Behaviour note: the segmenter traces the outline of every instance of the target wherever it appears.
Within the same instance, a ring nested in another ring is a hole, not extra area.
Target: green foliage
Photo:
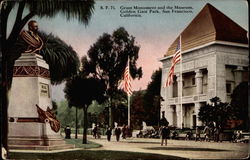
[[[215,97],[211,99],[210,100],[211,104],[209,104],[209,103],[204,106],[201,107],[198,114],[200,120],[208,125],[209,124],[215,122],[215,123],[217,126],[220,125],[222,127],[226,125],[227,120],[229,120],[231,116],[232,112],[231,111],[231,107],[227,104],[229,103],[222,103],[219,97]]]
[[[141,128],[142,124],[142,121],[146,121],[146,116],[150,113],[146,113],[143,105],[144,98],[143,100],[145,93],[145,91],[136,91],[138,92],[134,92],[133,96],[131,98],[131,124],[132,128],[137,129],[143,129]]]
[[[82,108],[83,110],[83,123],[84,121],[83,129],[84,127],[83,136],[83,144],[87,144],[87,129],[88,125],[87,114],[87,110],[90,104],[95,100],[99,103],[100,103],[104,102],[105,98],[104,94],[105,90],[105,86],[103,82],[101,80],[89,77],[87,77],[81,74],[78,74],[67,80],[67,82],[64,90],[66,99],[68,100],[69,106],[74,106],[78,108]]]
[[[112,101],[112,107],[114,115],[114,121],[118,123],[118,125],[120,125],[127,124],[128,114],[128,105],[127,94],[122,90],[117,90],[114,94]]]
[[[244,126],[244,128],[249,128],[248,113],[248,82],[241,82],[233,91],[232,95],[231,96],[231,101],[230,106],[231,104],[232,114],[233,114],[231,119],[238,120],[243,120]]]
[[[248,82],[241,82],[233,91],[233,92],[231,96],[231,103],[230,103],[232,107],[234,114],[234,119],[243,119],[247,118],[248,110]]]
[[[117,90],[119,83],[119,81],[123,78],[123,74],[129,57],[130,61],[130,70],[132,78],[140,78],[142,75],[142,69],[136,67],[136,62],[138,58],[139,46],[135,45],[135,38],[129,35],[127,31],[122,27],[114,31],[112,35],[105,33],[98,38],[97,42],[92,45],[88,51],[88,60],[85,56],[82,60],[83,71],[93,74],[93,76],[98,78],[104,80],[107,87],[108,95],[112,94],[114,90]]]
[[[61,124],[61,127],[64,128],[68,125],[73,128],[74,127],[75,129],[75,120],[76,116],[75,115],[76,111],[75,108],[72,108],[68,107],[68,105],[67,101],[60,101],[62,102],[58,102],[57,115],[57,117]],[[79,110],[81,111],[78,110],[78,117],[83,117],[83,111]],[[79,126],[82,122],[81,118],[78,122],[78,124]]]
[[[100,103],[101,103],[105,100],[104,93],[104,88],[105,86],[103,82],[97,79],[92,78],[88,78],[78,74],[69,79],[67,82],[64,90],[66,99],[68,100],[69,106],[74,106],[80,108],[85,108],[89,106],[92,102],[94,100],[95,100]]]
[[[105,106],[105,104],[100,104],[96,101],[93,101],[91,105],[90,105],[88,109],[88,113],[94,114],[98,115],[99,114],[104,110]]]
[[[94,9],[94,4],[95,4],[94,0],[82,0],[78,1],[66,0],[34,0],[32,1],[28,1],[27,5],[30,12],[34,12],[37,16],[42,17],[54,17],[56,14],[61,13],[69,20],[73,18],[75,18],[80,22],[87,24],[89,21]]]
[[[100,79],[105,83],[106,87],[106,95],[109,96],[110,112],[109,119],[109,125],[113,126],[113,112],[115,104],[113,104],[114,95],[118,92],[118,87],[120,83],[123,78],[123,74],[129,58],[130,68],[130,72],[133,79],[137,78],[141,78],[142,74],[142,70],[141,67],[137,68],[136,64],[138,57],[139,47],[135,43],[135,37],[129,35],[127,31],[122,27],[121,27],[114,31],[112,35],[105,33],[101,36],[98,39],[90,48],[88,51],[88,57],[84,57],[81,59],[82,67],[82,72],[87,75],[90,75],[96,78]]]
[[[47,35],[45,32],[41,33],[41,36],[44,41],[44,46],[42,50],[41,49],[41,53],[45,61],[49,64],[50,72],[51,83],[54,84],[58,84],[64,81],[72,76],[76,74],[79,69],[80,62],[77,54],[72,47],[68,45],[62,40],[58,37],[55,36],[51,34]]]
[[[143,103],[146,115],[145,116],[145,120],[148,125],[158,125],[160,113],[160,104],[163,99],[160,94],[161,85],[161,81],[162,69],[160,68],[154,72],[151,77],[151,81],[148,85],[143,99],[144,99]]]

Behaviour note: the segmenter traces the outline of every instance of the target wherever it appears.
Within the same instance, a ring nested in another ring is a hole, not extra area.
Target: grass
[[[71,144],[75,144],[75,147],[78,148],[88,149],[93,148],[97,148],[102,147],[102,145],[97,143],[91,142],[93,141],[88,141],[88,143],[86,144],[82,144],[82,139],[65,139],[66,143]]]
[[[99,150],[80,150],[74,151],[76,150],[72,151],[69,151],[54,153],[45,152],[41,153],[32,153],[14,152],[10,152],[9,157],[11,159],[26,159],[39,160],[51,160],[49,159],[58,160],[70,160],[72,159],[77,160],[75,159],[84,160],[158,160],[179,159],[185,159],[183,158],[174,156],[170,156],[155,154],[146,153],[130,152],[119,151]],[[88,144],[82,144],[82,139],[65,139],[67,144],[75,144],[76,148],[81,148],[85,149],[96,148],[103,146],[102,145],[89,141],[88,140]]]
[[[184,158],[173,156],[169,156],[156,154],[144,153],[130,152],[116,151],[100,150],[96,151],[92,150],[81,150],[77,151],[71,151],[56,153],[10,153],[10,159],[32,159],[47,160],[54,159],[52,160],[63,159],[67,159],[92,160],[161,160],[184,159],[186,158]]]

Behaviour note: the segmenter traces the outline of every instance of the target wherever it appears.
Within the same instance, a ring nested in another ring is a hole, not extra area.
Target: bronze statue
[[[43,45],[43,41],[39,35],[38,34],[38,25],[36,21],[33,20],[29,21],[28,25],[28,29],[30,30],[26,31],[25,30],[20,33],[22,34],[20,34],[22,38],[28,45],[27,49],[26,49],[25,53],[40,53],[38,52],[42,49]]]

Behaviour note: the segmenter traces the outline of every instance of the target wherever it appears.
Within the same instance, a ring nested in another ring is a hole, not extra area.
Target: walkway
[[[93,150],[104,150],[123,151],[140,152],[160,154],[167,155],[171,155],[185,158],[196,159],[240,159],[248,157],[250,152],[250,148],[249,144],[241,143],[236,143],[224,142],[220,143],[212,142],[197,142],[193,141],[175,140],[168,140],[168,146],[160,146],[160,139],[138,138],[133,138],[123,139],[122,138],[120,142],[116,142],[114,136],[112,136],[111,142],[107,142],[106,137],[102,137],[101,139],[95,139],[91,136],[88,136],[89,140],[104,145],[100,148],[90,149]]]

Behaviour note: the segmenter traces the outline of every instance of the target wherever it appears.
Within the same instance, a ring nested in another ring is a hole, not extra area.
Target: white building
[[[164,99],[162,102],[161,111],[165,116],[169,122],[169,125],[175,126],[179,128],[185,127],[190,128],[202,125],[198,118],[199,108],[207,103],[213,97],[218,96],[222,102],[230,102],[230,95],[235,87],[242,81],[248,81],[248,67],[249,63],[248,56],[248,44],[247,31],[245,30],[211,5],[207,4],[175,40],[161,60],[163,65],[162,74],[161,94]],[[179,63],[175,66],[174,81],[172,85],[166,88],[163,86],[165,85],[174,52],[177,47],[179,36],[181,36],[182,64],[181,68]],[[180,78],[180,73],[182,73],[182,78]],[[182,67],[182,72],[179,71]]]

